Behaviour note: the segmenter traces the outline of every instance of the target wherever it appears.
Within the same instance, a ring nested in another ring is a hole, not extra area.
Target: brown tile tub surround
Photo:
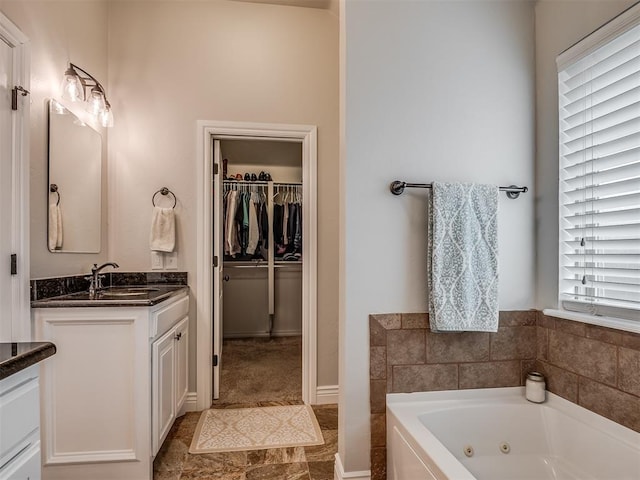
[[[467,332],[434,334],[428,328],[428,314],[419,313],[370,315],[370,397],[371,419],[371,480],[382,480],[386,478],[386,415],[385,395],[389,393],[514,386],[523,385],[523,376],[535,366],[537,348],[536,335],[536,310],[501,312],[498,333]]]
[[[556,394],[636,431],[640,432],[640,335],[631,333],[548,316],[538,311],[537,332],[538,354],[535,368],[547,377],[547,389]]]
[[[547,390],[635,430],[640,432],[640,335],[549,317],[536,310],[500,312],[499,330],[495,333],[466,332],[433,334],[428,327],[428,314],[419,313],[370,315],[370,400],[371,422],[371,480],[386,479],[386,393],[516,386],[523,385],[526,372],[540,370],[547,378]]]

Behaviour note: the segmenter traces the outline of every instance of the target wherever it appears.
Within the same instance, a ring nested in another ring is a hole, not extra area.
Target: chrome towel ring
[[[162,188],[155,192],[152,197],[152,203],[154,207],[156,206],[155,199],[156,195],[159,194],[165,196],[169,194],[173,197],[174,203],[172,207],[170,208],[175,208],[177,204],[177,198],[173,192],[166,187],[162,187]]]
[[[56,205],[59,205],[60,203],[60,192],[59,192],[57,184],[50,184],[50,188],[49,189],[50,193],[55,193],[57,194],[57,198]]]

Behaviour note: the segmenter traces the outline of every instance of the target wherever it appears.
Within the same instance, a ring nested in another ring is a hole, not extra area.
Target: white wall
[[[103,82],[107,82],[107,0],[98,0],[85,2],[69,1],[38,1],[0,0],[0,10],[18,26],[30,39],[31,59],[30,163],[30,202],[31,278],[37,278],[88,273],[93,263],[101,263],[108,255],[106,244],[106,189],[103,183],[102,212],[102,251],[98,254],[49,253],[47,246],[47,210],[48,198],[47,159],[48,149],[47,114],[47,99],[59,96],[59,89],[63,74],[69,62],[79,65]],[[103,141],[103,152],[106,157],[106,141]],[[106,172],[106,161],[102,167]]]
[[[379,1],[347,1],[342,12],[345,30],[344,89],[344,179],[342,191],[345,250],[340,253],[345,285],[341,295],[341,347],[339,453],[347,473],[369,469],[368,320],[369,313],[427,311],[426,276],[426,191],[408,190],[398,198],[389,193],[388,186],[394,178],[411,182],[466,181],[504,185],[526,185],[532,190],[514,201],[501,194],[499,207],[500,277],[500,309],[530,309],[534,303],[534,28],[533,5],[529,2]]]
[[[558,291],[558,142],[558,113],[557,72],[555,60],[557,55],[630,6],[638,0],[577,1],[554,0],[538,2],[535,9],[536,32],[537,138],[536,178],[537,192],[536,219],[537,283],[536,287],[537,297],[536,303],[539,308],[557,307]]]
[[[31,278],[84,274],[94,262],[113,260],[119,263],[122,271],[150,270],[148,238],[152,193],[165,185],[177,194],[179,269],[188,271],[192,293],[195,293],[196,199],[196,123],[197,119],[310,124],[318,125],[318,194],[319,206],[318,319],[319,385],[335,385],[338,381],[338,286],[336,282],[338,263],[338,18],[327,10],[233,2],[169,1],[165,2],[92,0],[88,1],[40,1],[0,0],[0,10],[19,26],[31,40]],[[46,99],[57,95],[64,70],[70,60],[94,74],[104,84],[115,115],[115,128],[108,130],[108,172],[110,185],[103,189],[104,246],[100,255],[48,253],[46,238],[47,170],[47,134]],[[195,388],[195,335],[192,336],[192,363],[191,389]],[[197,321],[192,314],[193,332]],[[195,298],[190,306],[195,313]]]
[[[318,199],[319,203],[318,304],[318,385],[337,385],[337,277],[338,254],[337,214],[338,208],[336,173],[338,162],[338,19],[326,10],[225,1],[206,2],[190,1],[156,2],[109,2],[109,87],[116,124],[109,135],[110,209],[110,241],[112,258],[127,270],[147,270],[150,266],[148,240],[152,193],[165,185],[176,194],[178,268],[188,272],[192,295],[196,293],[196,173],[199,160],[196,155],[196,120],[217,120],[318,125]],[[193,334],[190,387],[195,388],[195,338]],[[196,325],[195,313],[191,319],[193,330]],[[193,298],[190,312],[196,312]]]

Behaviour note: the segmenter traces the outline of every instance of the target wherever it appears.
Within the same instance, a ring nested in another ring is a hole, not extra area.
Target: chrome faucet
[[[86,277],[90,280],[89,293],[90,298],[94,298],[97,292],[103,288],[102,284],[102,280],[103,276],[99,274],[101,270],[106,267],[110,266],[114,268],[119,268],[118,264],[114,262],[108,262],[99,266],[96,264],[92,267],[91,272],[91,277]]]

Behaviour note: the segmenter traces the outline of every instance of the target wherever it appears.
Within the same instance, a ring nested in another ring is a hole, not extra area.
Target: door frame
[[[213,225],[212,221],[213,207],[213,198],[211,186],[213,182],[213,140],[246,139],[293,141],[300,142],[302,146],[302,171],[304,195],[303,210],[303,249],[304,255],[302,273],[302,398],[305,403],[315,404],[317,397],[317,127],[312,125],[301,125],[201,120],[197,122],[197,153],[199,161],[197,172],[197,276],[196,296],[197,312],[196,364],[197,410],[209,409],[212,400],[213,310]],[[222,175],[222,165],[218,168]]]
[[[12,113],[12,205],[11,210],[12,252],[17,254],[17,274],[12,276],[10,284],[12,300],[11,313],[11,325],[1,325],[0,331],[9,330],[12,341],[30,341],[31,331],[29,283],[30,278],[29,221],[29,135],[30,97],[18,94],[18,110]],[[13,49],[12,56],[13,84],[30,92],[30,51],[28,38],[10,19],[0,12],[0,37]]]

